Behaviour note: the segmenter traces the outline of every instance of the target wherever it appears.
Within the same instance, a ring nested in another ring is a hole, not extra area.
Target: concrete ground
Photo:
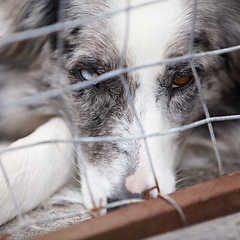
[[[240,213],[236,213],[238,214],[234,214],[224,217],[209,221],[189,227],[180,230],[174,231],[156,236],[146,239],[147,240],[239,240],[240,238]]]

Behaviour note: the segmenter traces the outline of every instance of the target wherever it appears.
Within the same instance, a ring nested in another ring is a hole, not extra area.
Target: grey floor
[[[156,236],[146,239],[148,240],[181,240],[179,239],[188,240],[239,240],[240,238],[240,213],[239,213],[228,216],[209,221],[189,227],[179,230]]]

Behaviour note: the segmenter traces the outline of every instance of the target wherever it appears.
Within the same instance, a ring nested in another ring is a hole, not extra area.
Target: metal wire
[[[189,62],[195,79],[195,81],[196,81],[200,97],[201,102],[203,107],[206,118],[209,119],[210,117],[209,111],[206,103],[205,100],[201,83],[197,72],[192,59],[191,58]],[[219,169],[220,176],[223,176],[224,174],[221,157],[220,156],[219,150],[218,150],[216,138],[214,132],[213,127],[211,122],[207,123],[210,135],[213,145],[217,161]],[[193,53],[194,43],[194,36],[195,28],[197,17],[197,0],[194,0],[193,3],[193,12],[192,27],[191,31],[190,40],[189,54],[191,54]]]
[[[124,39],[123,48],[120,60],[118,69],[123,69],[124,65],[124,58],[126,54],[128,44],[129,36],[129,24],[130,18],[129,13],[131,4],[131,0],[127,0],[126,5],[126,9],[125,28],[125,35]],[[140,129],[142,134],[146,136],[145,131],[135,108],[131,94],[127,83],[125,78],[123,74],[120,74],[120,79],[125,91],[130,109],[134,116]],[[155,183],[158,193],[159,195],[160,193],[159,184],[157,179],[155,170],[153,164],[152,158],[150,152],[146,139],[147,138],[143,138],[144,144],[146,150],[147,156],[147,158],[149,162],[151,171],[153,175],[153,179]]]
[[[174,128],[171,128],[167,130],[159,132],[155,132],[150,134],[141,135],[127,136],[114,136],[92,137],[84,137],[65,139],[60,139],[44,141],[39,141],[35,143],[27,144],[21,146],[15,147],[11,147],[4,149],[0,150],[0,155],[4,154],[4,153],[32,147],[44,144],[68,143],[83,143],[104,142],[113,142],[130,141],[160,136],[168,135],[173,133],[185,131],[200,126],[207,124],[210,122],[218,122],[225,121],[240,120],[240,115],[230,115],[232,116],[212,117],[194,122],[190,124]]]
[[[190,37],[189,51],[187,55],[164,60],[148,64],[124,68],[124,58],[127,47],[129,30],[128,26],[129,16],[129,12],[133,9],[144,7],[151,4],[156,4],[163,0],[158,0],[150,1],[133,6],[127,1],[126,7],[113,11],[81,19],[63,22],[64,16],[64,1],[59,0],[60,5],[60,9],[58,17],[58,23],[37,29],[25,31],[8,35],[0,38],[0,44],[12,43],[58,32],[58,46],[59,54],[57,60],[57,65],[59,69],[62,67],[61,57],[63,49],[63,42],[61,36],[61,32],[66,29],[70,29],[90,22],[104,19],[110,16],[118,14],[122,12],[126,12],[126,22],[124,44],[118,69],[101,75],[91,81],[78,83],[62,88],[23,98],[15,102],[11,102],[4,104],[0,104],[0,110],[3,111],[8,109],[31,104],[46,99],[54,97],[58,97],[66,93],[77,90],[99,83],[116,76],[120,76],[131,110],[135,117],[141,130],[141,134],[133,136],[125,136],[121,137],[117,136],[87,137],[80,137],[73,120],[68,113],[69,121],[74,131],[74,137],[71,139],[64,139],[38,142],[22,146],[14,147],[10,147],[7,149],[0,150],[0,167],[8,185],[10,194],[13,201],[20,221],[19,225],[9,230],[10,235],[25,227],[46,222],[55,221],[63,218],[76,216],[92,212],[91,209],[80,211],[75,211],[57,216],[31,220],[23,220],[20,209],[3,165],[1,159],[1,155],[7,152],[31,147],[42,144],[54,144],[59,142],[68,144],[73,143],[107,142],[122,141],[129,141],[143,139],[154,177],[156,179],[155,170],[152,163],[151,157],[146,140],[147,138],[161,136],[183,131],[206,124],[208,125],[209,131],[213,144],[221,177],[223,174],[223,168],[212,124],[212,122],[232,120],[240,120],[240,115],[213,117],[210,116],[204,97],[201,83],[198,74],[194,65],[194,59],[209,56],[217,55],[240,50],[240,45],[212,51],[197,53],[193,53],[194,45],[194,36],[197,13],[197,0],[193,0],[193,12],[192,25]],[[164,131],[146,134],[134,107],[132,97],[123,74],[145,68],[179,62],[188,60],[197,84],[200,97],[206,118],[202,120],[194,122],[190,124],[169,129]],[[109,204],[101,208],[107,209],[132,203],[145,201],[142,199],[130,199]],[[187,221],[182,210],[175,201],[168,196],[160,195],[174,206],[181,216],[184,225],[187,225]],[[81,161],[77,163],[85,170],[85,158],[80,144],[76,147],[79,155],[78,160]],[[93,195],[89,185],[90,195],[94,204]],[[87,175],[85,171],[82,172],[87,180]]]
[[[8,187],[10,196],[16,210],[19,223],[22,224],[23,220],[22,214],[19,206],[18,201],[15,194],[11,184],[10,180],[6,171],[3,163],[2,160],[1,155],[0,158],[0,169],[2,172]]]
[[[192,54],[188,54],[180,57],[176,57],[163,60],[158,62],[154,62],[149,64],[137,65],[132,67],[128,67],[121,69],[114,70],[106,73],[104,73],[94,79],[90,81],[80,82],[66,87],[44,92],[33,96],[20,98],[18,101],[9,102],[9,103],[0,104],[0,110],[6,110],[12,108],[16,108],[20,106],[30,105],[30,104],[38,102],[42,100],[54,97],[74,91],[82,89],[104,81],[111,78],[130,72],[135,71],[141,69],[148,68],[161,65],[165,65],[173,63],[176,63],[198,58],[210,56],[219,55],[240,50],[240,45],[237,46],[225,48],[217,50],[209,51],[200,53]]]
[[[207,120],[208,119],[210,118],[210,116],[206,103],[204,99],[203,92],[199,77],[195,67],[192,61],[190,59],[190,63],[193,73],[195,79],[198,87],[198,92],[199,90],[200,97],[204,111]],[[219,151],[217,145],[216,139],[213,128],[211,121],[210,123],[209,121],[208,126],[208,127],[210,135],[213,145],[215,153],[216,156],[219,169],[220,176],[223,176],[224,174],[222,163]]]
[[[108,12],[106,12],[98,15],[82,18],[84,19],[71,20],[60,23],[58,23],[43,27],[35,29],[23,31],[22,32],[14,33],[4,36],[0,38],[0,44],[12,43],[17,42],[42,36],[63,31],[65,29],[70,29],[95,21],[104,19],[110,16],[112,16],[126,11],[126,7],[112,11]],[[161,1],[168,1],[166,0],[152,0],[144,3],[138,4],[128,8],[130,9],[128,10],[140,8],[150,5],[159,3]]]
[[[92,189],[91,189],[88,177],[86,170],[86,159],[82,149],[81,143],[77,144],[75,144],[76,152],[76,158],[77,162],[75,166],[75,169],[79,178],[80,179],[81,179],[81,171],[86,181],[87,189],[90,196],[90,198],[94,207],[96,206],[96,204],[94,200],[93,193]],[[59,31],[57,35],[57,47],[58,51],[57,64],[57,68],[56,74],[57,74],[62,71],[62,59],[64,43],[61,30]],[[67,108],[65,103],[61,96],[57,96],[59,102],[60,100],[61,104],[61,105],[65,113],[72,128],[74,137],[79,139],[79,132],[77,127],[71,115],[71,114]],[[63,22],[65,14],[66,5],[65,0],[57,0],[59,1],[59,5],[58,22]],[[81,188],[81,186],[78,187]],[[80,180],[79,182],[80,185]]]
[[[7,234],[11,235],[16,233],[21,230],[25,228],[28,228],[35,225],[40,224],[56,221],[67,218],[79,216],[87,214],[90,214],[94,211],[91,209],[85,209],[83,210],[70,212],[43,218],[37,219],[23,220],[25,221],[15,227],[11,228],[7,233]],[[130,205],[140,203],[146,201],[143,199],[138,199],[134,198],[136,199],[129,199],[118,201],[116,201],[112,203],[107,204],[104,206],[102,206],[95,211],[98,211],[102,209],[110,209],[120,207],[124,205]]]

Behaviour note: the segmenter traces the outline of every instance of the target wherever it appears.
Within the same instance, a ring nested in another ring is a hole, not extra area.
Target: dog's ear
[[[1,1],[0,4],[4,17],[0,19],[0,23],[2,24],[4,30],[1,37],[3,38],[14,33],[36,29],[42,27],[56,23],[58,18],[58,0],[23,0],[19,1],[11,0],[6,1]],[[0,43],[0,64],[9,63],[13,64],[17,66],[27,65],[32,62],[32,61],[40,52],[47,39],[49,39],[52,47],[56,47],[56,34],[49,34],[51,35],[33,38],[11,43]]]

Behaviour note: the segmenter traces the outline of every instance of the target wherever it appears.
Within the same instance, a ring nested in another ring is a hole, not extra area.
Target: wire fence
[[[125,7],[116,10],[103,13],[80,19],[64,21],[65,7],[65,1],[59,0],[59,6],[58,23],[31,30],[28,30],[7,35],[0,38],[0,45],[13,44],[17,42],[57,33],[57,45],[58,49],[57,68],[62,68],[63,41],[61,37],[61,33],[66,30],[81,26],[91,22],[99,21],[116,15],[125,11],[125,36],[118,68],[112,71],[104,73],[89,81],[80,82],[64,87],[53,90],[47,90],[41,93],[19,99],[16,101],[0,103],[0,111],[3,112],[10,109],[16,109],[22,106],[27,106],[48,99],[61,96],[64,94],[73,92],[105,81],[118,76],[120,79],[126,94],[130,110],[137,120],[138,126],[142,134],[129,136],[109,136],[87,137],[81,137],[74,122],[63,103],[62,107],[70,122],[74,131],[72,138],[34,142],[21,146],[5,148],[0,150],[0,156],[7,152],[30,148],[38,145],[62,143],[66,144],[73,143],[75,144],[78,156],[77,166],[76,170],[85,169],[86,160],[84,156],[81,144],[101,142],[117,142],[139,140],[143,140],[144,142],[156,186],[158,190],[158,195],[170,202],[178,211],[185,225],[187,225],[187,221],[180,207],[169,196],[165,196],[161,194],[158,183],[148,144],[146,139],[185,131],[200,126],[207,124],[210,136],[215,153],[220,176],[224,175],[224,171],[212,123],[221,121],[240,120],[240,115],[211,117],[204,96],[200,78],[194,64],[194,59],[209,56],[213,56],[240,50],[240,45],[230,47],[206,52],[194,53],[194,35],[197,18],[198,4],[198,0],[193,0],[193,7],[192,24],[189,45],[189,49],[187,55],[162,60],[158,62],[154,62],[143,65],[136,65],[129,67],[124,67],[124,61],[126,50],[128,46],[130,13],[134,9],[140,9],[149,5],[158,4],[169,0],[162,0],[148,1],[135,5],[131,5],[131,0],[126,1]],[[186,61],[188,61],[197,85],[199,94],[204,111],[205,117],[204,119],[184,125],[158,132],[150,133],[146,133],[135,108],[128,84],[124,76],[124,74],[142,69]],[[17,215],[19,220],[19,224],[8,231],[10,235],[26,227],[47,222],[54,221],[87,213],[92,214],[103,209],[109,209],[128,204],[138,203],[146,200],[144,199],[131,199],[113,202],[104,206],[94,203],[95,209],[87,209],[39,219],[25,220],[22,215],[17,198],[11,185],[11,180],[8,176],[0,157],[0,168],[7,183],[11,198],[14,203]],[[90,195],[95,195],[91,189],[90,184],[88,184]],[[83,171],[86,179],[88,175]]]

